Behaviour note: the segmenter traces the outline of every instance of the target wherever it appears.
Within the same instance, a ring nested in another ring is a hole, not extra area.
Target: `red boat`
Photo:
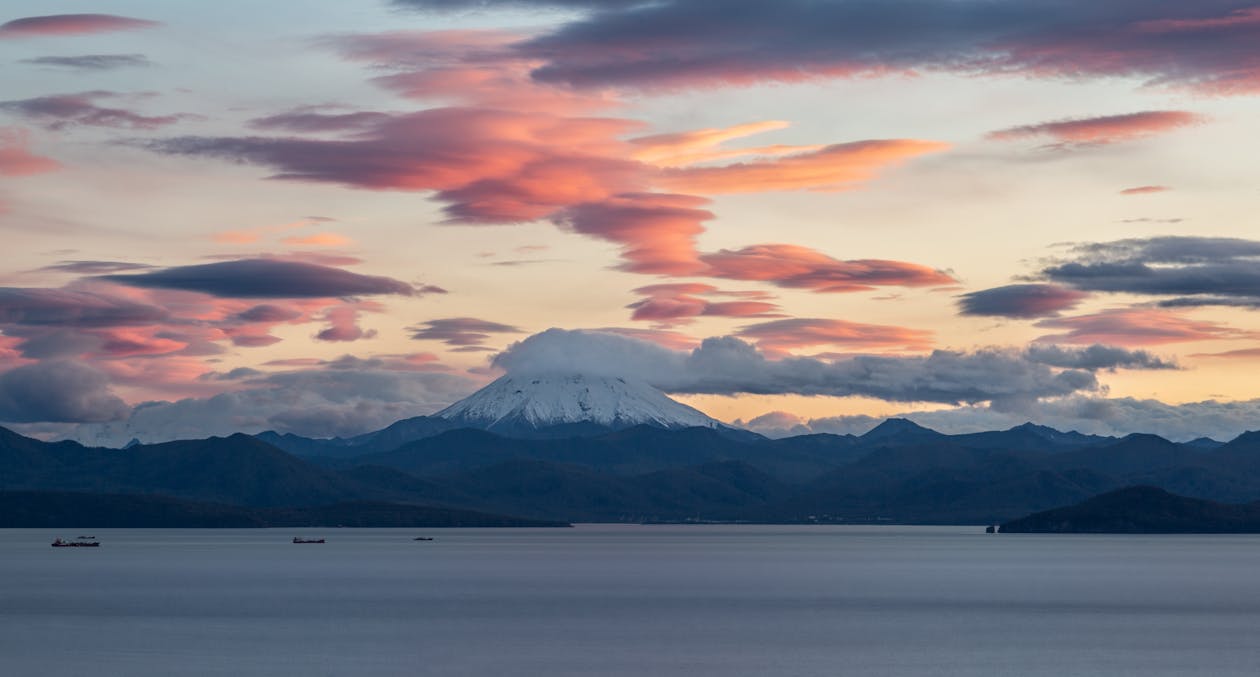
[[[67,541],[57,538],[51,544],[52,547],[100,547],[100,542],[95,540],[89,540],[86,538],[79,540]]]
[[[324,538],[313,539],[309,539],[298,537],[294,537],[292,542],[296,544],[322,544],[326,542]]]

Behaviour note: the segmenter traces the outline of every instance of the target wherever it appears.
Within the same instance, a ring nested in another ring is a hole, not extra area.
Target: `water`
[[[79,531],[0,530],[0,675],[349,675],[536,676],[947,675],[1253,675],[1260,664],[1260,536],[1075,536],[985,535],[973,527],[600,526],[555,530],[98,530],[99,549],[52,549],[48,542]],[[297,534],[328,537],[325,545],[291,545]],[[420,534],[437,537],[434,542],[412,542]]]

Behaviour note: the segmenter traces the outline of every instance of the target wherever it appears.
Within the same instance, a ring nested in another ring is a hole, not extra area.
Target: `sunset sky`
[[[1083,432],[1229,438],[1260,423],[1260,2],[1229,0],[799,0],[315,1],[299,3],[16,2],[0,18],[0,424],[34,435],[113,444],[270,429],[313,436],[351,435],[440,409],[511,369],[592,369],[641,377],[712,416],[765,432],[862,432],[884,416],[904,414],[945,432],[1009,427],[1027,420]]]

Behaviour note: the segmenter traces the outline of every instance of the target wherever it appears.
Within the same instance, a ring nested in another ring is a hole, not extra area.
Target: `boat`
[[[67,541],[57,537],[51,544],[52,547],[99,547],[101,542],[94,540],[94,537],[82,537],[79,539]]]
[[[313,539],[315,538],[310,538],[294,537],[292,542],[296,544],[322,544],[326,542],[324,538]]]
[[[427,537],[419,536],[421,537],[417,537],[413,538],[413,541],[432,541],[435,539],[432,537]]]

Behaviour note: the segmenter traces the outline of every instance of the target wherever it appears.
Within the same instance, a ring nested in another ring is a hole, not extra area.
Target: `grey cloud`
[[[97,105],[96,100],[116,98],[118,94],[107,91],[92,91],[76,93],[46,96],[20,100],[0,101],[0,110],[5,110],[33,121],[53,130],[59,130],[75,125],[143,130],[155,129],[175,123],[190,116],[181,114],[146,116],[131,110]]]
[[[127,405],[109,390],[108,380],[103,374],[83,364],[66,361],[51,361],[18,367],[0,374],[0,422],[97,422],[117,420],[125,416],[128,410]]]
[[[463,376],[444,373],[401,371],[367,361],[356,368],[317,368],[242,378],[247,388],[204,398],[192,398],[169,402],[150,402],[136,406],[128,418],[107,424],[84,425],[65,431],[69,436],[86,443],[118,446],[135,437],[145,442],[195,438],[239,432],[254,433],[269,429],[315,437],[348,436],[379,429],[402,418],[432,413],[475,390],[479,383]]]
[[[50,331],[46,328],[9,328],[4,331],[6,335],[23,338],[16,348],[24,358],[40,360],[66,358],[84,354],[99,349],[102,343],[101,338],[92,334],[74,330],[57,329]]]
[[[108,70],[126,67],[146,67],[152,65],[148,58],[142,54],[90,54],[73,56],[45,56],[22,60],[21,62],[34,65],[50,66],[92,71]]]
[[[632,7],[650,4],[652,0],[392,0],[392,4],[399,7],[417,10],[455,11],[500,9],[504,7],[535,8],[559,7],[577,9],[599,9]]]
[[[255,369],[247,367],[238,367],[225,372],[208,372],[198,377],[198,380],[205,381],[236,381],[254,378],[265,375],[265,372]]]
[[[1179,369],[1176,362],[1163,359],[1145,350],[1131,350],[1121,347],[1096,344],[1082,348],[1075,348],[1052,345],[1033,344],[1025,352],[1028,360],[1056,367],[1091,370],[1089,371],[1124,369],[1159,370]]]
[[[964,294],[959,297],[960,314],[978,316],[996,316],[1014,318],[1052,317],[1079,304],[1089,294],[1063,286],[1048,284],[1013,284]]]
[[[240,321],[254,323],[274,323],[290,321],[301,317],[302,313],[296,310],[272,304],[260,304],[243,311],[234,317]]]
[[[1178,297],[1166,302],[1171,306],[1214,305],[1260,306],[1260,241],[1235,238],[1169,236],[1075,245],[1068,257],[1044,268],[1040,274],[1051,281],[1089,291]]]
[[[956,434],[1005,429],[1030,421],[1064,431],[1076,431],[1087,434],[1121,436],[1136,432],[1156,434],[1175,441],[1186,441],[1205,436],[1224,442],[1246,431],[1256,429],[1260,416],[1260,399],[1231,402],[1205,401],[1173,405],[1155,400],[1128,398],[1105,398],[1083,394],[1031,403],[1025,409],[1001,410],[985,405],[966,406],[925,412],[905,412],[891,414],[947,434]],[[882,417],[860,416],[836,416],[797,421],[794,425],[784,425],[784,421],[772,417],[759,423],[754,419],[745,425],[751,429],[774,436],[812,433],[861,434],[882,421]]]
[[[69,289],[0,287],[0,324],[47,326],[102,327],[146,325],[167,319],[167,311],[157,307],[99,293]]]
[[[510,325],[467,317],[428,320],[411,329],[413,340],[437,340],[453,346],[459,346],[466,351],[482,350],[481,344],[490,338],[491,333],[519,333],[523,330]]]
[[[1141,78],[1154,85],[1189,87],[1216,93],[1253,93],[1260,64],[1254,23],[1232,20],[1255,6],[1248,0],[1204,0],[1192,3],[1115,0],[1103,3],[1074,0],[995,2],[988,0],[777,0],[661,0],[653,2],[534,2],[530,5],[595,9],[521,45],[522,53],[543,61],[534,78],[592,87],[614,85],[640,87],[710,86],[735,81],[795,81],[812,77],[838,77],[887,72],[935,70],[960,73],[1028,74],[1076,79],[1114,77]],[[484,3],[444,1],[408,3],[433,7],[480,7]]]
[[[129,271],[149,269],[155,267],[150,265],[127,262],[88,260],[64,260],[57,263],[39,268],[40,271],[63,272],[84,275],[96,275]]]
[[[382,294],[414,295],[415,289],[410,284],[387,277],[361,275],[333,267],[304,262],[273,259],[245,259],[206,264],[174,267],[148,273],[109,275],[102,279],[130,286],[194,291],[227,298],[322,298]]]
[[[281,130],[297,132],[325,132],[357,130],[375,126],[388,121],[392,117],[386,113],[366,111],[345,113],[323,113],[307,110],[297,110],[254,119],[249,122],[250,127],[267,130]]]
[[[1249,297],[1237,298],[1231,298],[1207,295],[1195,297],[1178,297],[1157,301],[1156,306],[1167,308],[1188,308],[1214,306],[1247,308],[1252,309],[1260,308],[1260,298]]]
[[[787,394],[870,397],[899,402],[973,403],[991,401],[1011,406],[1031,400],[1099,389],[1099,384],[1091,371],[1078,369],[1055,370],[1045,364],[1031,361],[1017,351],[992,349],[969,352],[935,351],[925,356],[860,356],[834,361],[798,357],[770,360],[752,345],[734,337],[710,338],[690,352],[672,350],[659,345],[619,335],[594,332],[551,329],[514,344],[494,359],[493,364],[511,373],[585,373],[636,378],[672,393],[709,394]]]

